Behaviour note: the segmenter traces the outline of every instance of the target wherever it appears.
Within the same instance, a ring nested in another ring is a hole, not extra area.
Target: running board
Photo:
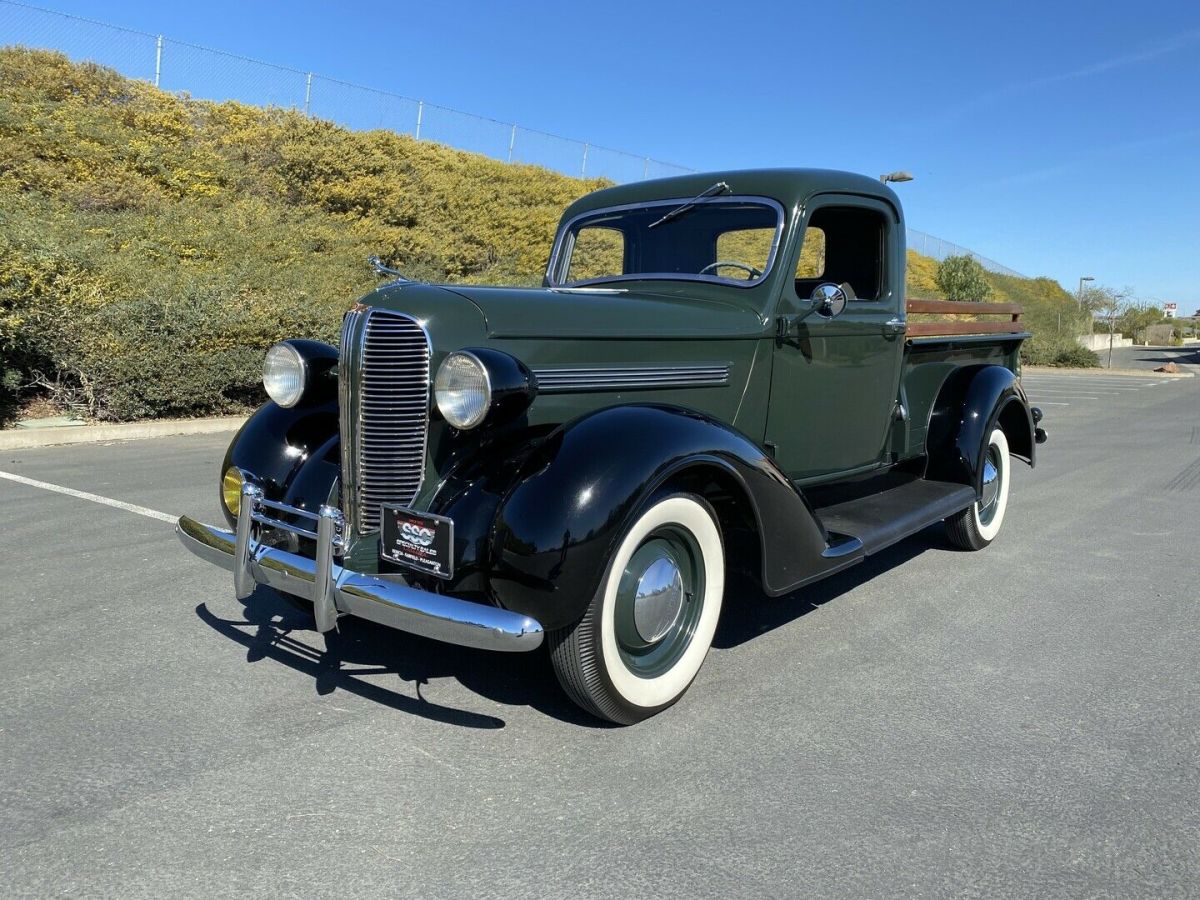
[[[976,499],[975,491],[967,485],[927,480],[918,478],[876,493],[815,509],[818,518],[830,533],[829,546],[824,555],[830,559],[873,554],[907,537],[972,505]]]

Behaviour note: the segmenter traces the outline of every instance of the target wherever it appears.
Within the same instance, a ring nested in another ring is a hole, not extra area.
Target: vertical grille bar
[[[423,481],[428,429],[431,348],[427,334],[420,324],[407,315],[374,308],[348,314],[343,327],[341,416],[343,451],[343,499],[348,519],[360,535],[378,530],[381,504],[408,506],[415,498]]]

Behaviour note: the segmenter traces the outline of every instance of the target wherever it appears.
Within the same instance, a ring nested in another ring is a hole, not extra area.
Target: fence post
[[[309,118],[310,112],[310,105],[313,74],[307,72],[304,105],[304,115]]]
[[[420,141],[420,134],[423,116],[423,101],[418,101],[418,110],[415,134],[415,139]]]
[[[160,86],[161,63],[162,55],[163,39],[163,35],[158,35],[156,41],[156,57],[155,62],[154,85],[156,88]]]
[[[586,177],[586,168],[589,148],[589,144],[585,142],[584,146],[581,173],[581,177]]]
[[[512,162],[513,152],[515,143],[515,139],[517,130],[517,126],[515,124],[512,126],[508,148],[507,160],[510,164]]]

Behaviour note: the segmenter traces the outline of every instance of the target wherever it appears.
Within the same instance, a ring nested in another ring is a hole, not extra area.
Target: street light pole
[[[1077,294],[1077,304],[1081,310],[1082,308],[1082,298],[1083,282],[1090,282],[1096,280],[1091,276],[1080,276]]]
[[[1083,283],[1086,281],[1090,282],[1095,280],[1093,276],[1080,276],[1077,294],[1077,305],[1081,313],[1083,311],[1082,298]],[[1093,334],[1093,328],[1089,327],[1087,334]]]

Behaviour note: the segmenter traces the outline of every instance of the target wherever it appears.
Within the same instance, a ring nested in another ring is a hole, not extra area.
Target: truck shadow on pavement
[[[494,653],[446,644],[348,617],[341,618],[337,630],[322,636],[313,630],[313,618],[267,587],[260,587],[244,603],[244,620],[221,618],[204,603],[196,607],[196,616],[215,631],[246,648],[248,663],[269,659],[313,678],[318,696],[342,691],[396,710],[443,723],[470,728],[495,729],[506,727],[504,718],[447,706],[427,698],[423,692],[431,682],[451,676],[470,691],[504,705],[529,706],[555,718],[585,726],[605,727],[573,705],[560,691],[543,648],[529,653]],[[412,687],[411,692],[386,686],[389,675]]]
[[[313,678],[318,696],[342,691],[386,707],[435,721],[468,728],[495,729],[506,727],[504,718],[447,706],[424,697],[423,689],[435,681],[451,677],[473,693],[505,706],[527,706],[559,720],[585,727],[615,727],[588,716],[565,697],[553,675],[545,647],[529,653],[492,653],[438,642],[349,617],[341,618],[338,629],[323,636],[314,632],[312,617],[272,590],[261,586],[244,604],[244,619],[225,619],[202,603],[195,608],[198,618],[216,632],[246,648],[248,663],[269,659]],[[758,636],[788,624],[841,595],[931,549],[948,548],[937,526],[871,557],[841,573],[782,597],[770,599],[748,580],[732,580],[713,647],[720,650],[736,648]],[[396,690],[386,685],[387,675],[412,685],[412,692]]]
[[[774,598],[765,597],[756,584],[740,579],[733,581],[727,591],[721,620],[712,645],[718,649],[731,649],[787,624],[873,579],[929,550],[943,550],[954,552],[939,523],[871,556],[843,571],[787,594]],[[735,598],[743,598],[749,602],[736,602]]]

